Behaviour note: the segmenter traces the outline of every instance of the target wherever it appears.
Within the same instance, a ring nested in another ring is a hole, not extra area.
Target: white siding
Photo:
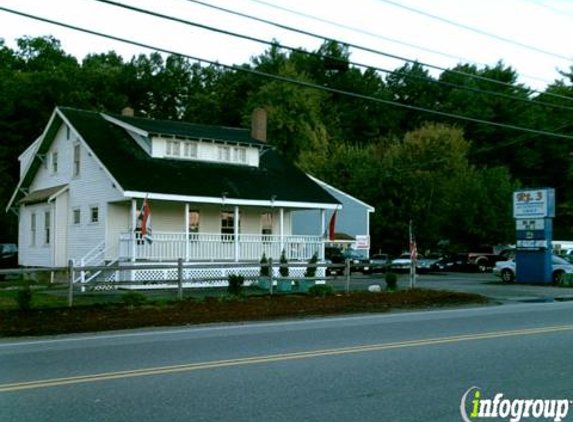
[[[49,162],[48,169],[41,167],[38,171],[34,180],[30,187],[30,192],[59,185],[68,184],[69,188],[67,198],[67,210],[59,209],[58,216],[56,222],[58,226],[53,228],[54,233],[58,233],[54,246],[60,248],[56,254],[58,261],[65,262],[69,259],[79,259],[105,239],[107,208],[109,202],[121,200],[123,198],[118,188],[114,186],[111,179],[82,142],[73,133],[68,140],[65,125],[61,125],[47,154],[50,158],[53,151],[58,150],[58,173],[53,173]],[[46,262],[44,256],[37,249],[28,251],[27,244],[24,239],[23,265],[40,265],[36,262]],[[81,155],[80,164],[80,175],[73,177],[73,147],[79,143]],[[90,210],[91,206],[97,206],[99,210],[100,221],[96,224],[89,222]],[[71,210],[77,208],[81,209],[81,221],[79,225],[72,225],[72,215]],[[29,228],[23,222],[21,229],[23,237]],[[38,217],[38,226],[43,224],[42,218]],[[63,239],[64,233],[67,238],[67,243]],[[26,220],[26,212],[21,219]],[[66,229],[62,228],[62,224],[67,225]]]
[[[107,247],[105,259],[108,260],[115,260],[119,255],[119,238],[120,234],[125,233],[130,230],[130,225],[131,201],[120,203],[110,203],[107,207],[107,217],[102,214],[101,218],[107,220],[106,231],[106,243]]]
[[[54,249],[54,265],[60,267],[67,266],[68,254],[67,246],[68,228],[68,193],[66,192],[56,198],[55,202],[54,229],[53,228],[54,236],[54,245],[58,245]]]
[[[25,266],[35,266],[44,267],[53,266],[54,228],[54,209],[53,204],[37,204],[24,207],[20,206],[19,233],[19,264]],[[51,236],[49,245],[45,243],[45,214],[48,210],[51,215]],[[36,214],[36,228],[35,241],[32,243],[31,228],[31,218],[32,214]]]

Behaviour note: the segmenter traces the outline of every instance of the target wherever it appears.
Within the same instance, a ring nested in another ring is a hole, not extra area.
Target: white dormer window
[[[184,145],[184,156],[187,158],[197,158],[198,156],[198,147],[197,143],[186,142]]]
[[[166,155],[169,156],[176,157],[180,157],[181,155],[181,142],[168,140],[166,143]]]
[[[242,163],[246,163],[247,159],[246,152],[246,148],[236,147],[235,147],[233,151],[234,158],[234,162]]]
[[[222,162],[230,162],[231,160],[231,152],[230,147],[226,146],[219,146],[218,149],[218,160]]]

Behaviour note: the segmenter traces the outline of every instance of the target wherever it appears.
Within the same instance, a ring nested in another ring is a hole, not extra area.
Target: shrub
[[[283,277],[288,277],[289,275],[288,260],[287,260],[285,251],[283,248],[283,250],[280,257],[279,274]]]
[[[244,277],[242,275],[230,274],[228,277],[228,283],[227,292],[232,295],[236,296],[240,295],[242,290],[244,281]]]
[[[314,296],[318,296],[323,297],[334,294],[334,290],[332,286],[325,284],[318,284],[311,286],[308,290],[308,294]]]
[[[263,277],[269,277],[270,275],[270,267],[268,264],[268,260],[265,253],[264,252],[260,261],[261,266],[260,269],[260,276]]]
[[[387,286],[387,290],[390,291],[395,291],[397,288],[397,276],[395,273],[389,272],[385,274],[385,281]]]
[[[304,277],[315,277],[316,275],[317,266],[316,265],[318,261],[318,253],[315,252],[308,262],[308,265],[305,272]]]
[[[32,291],[29,285],[27,285],[17,291],[17,295],[16,300],[17,300],[18,308],[23,311],[31,309],[32,305]]]
[[[147,297],[143,294],[139,292],[134,291],[130,291],[126,293],[124,293],[121,297],[121,301],[126,305],[130,307],[140,306],[144,304],[147,300]]]

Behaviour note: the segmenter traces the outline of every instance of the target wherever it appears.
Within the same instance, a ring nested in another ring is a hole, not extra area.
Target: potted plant
[[[307,292],[310,287],[314,285],[314,278],[316,275],[317,266],[318,258],[318,253],[315,252],[308,262],[306,270],[304,274],[304,279],[296,280],[297,290],[300,292]]]
[[[271,276],[270,278],[271,273],[271,269],[267,258],[264,252],[260,261],[260,277],[257,284],[259,288],[266,290],[270,290]]]
[[[277,282],[277,287],[278,291],[282,292],[286,292],[291,291],[292,286],[292,282],[289,278],[289,273],[288,260],[287,260],[284,248],[280,257],[279,269],[279,273],[281,277]]]

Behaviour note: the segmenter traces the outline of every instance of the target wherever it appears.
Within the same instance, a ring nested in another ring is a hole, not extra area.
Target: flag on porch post
[[[141,236],[143,240],[150,244],[153,242],[152,234],[151,215],[150,209],[147,197],[143,201],[139,216],[140,222],[141,232]]]
[[[335,233],[336,217],[337,209],[335,209],[330,219],[329,226],[329,239],[330,241],[334,241],[335,239]]]

